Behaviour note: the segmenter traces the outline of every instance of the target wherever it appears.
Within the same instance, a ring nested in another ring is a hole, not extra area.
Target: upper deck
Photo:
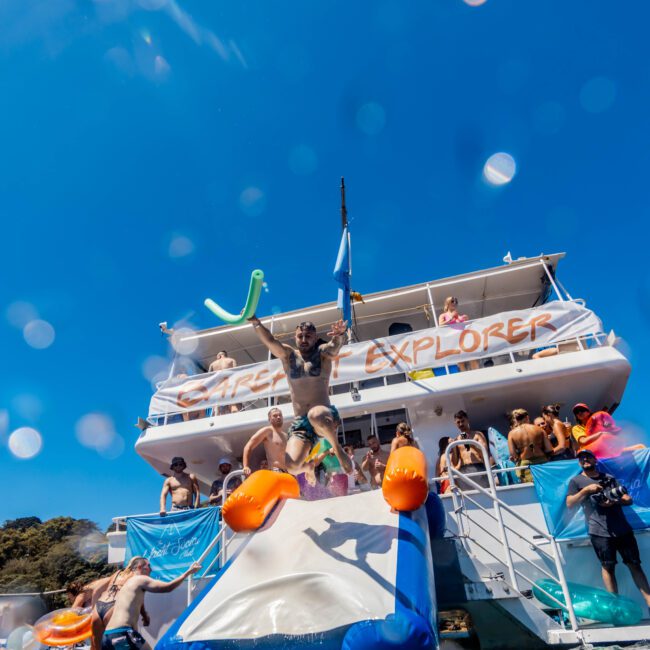
[[[606,336],[597,318],[566,292],[557,278],[557,265],[563,253],[519,260],[503,266],[364,296],[364,303],[354,303],[353,344],[343,347],[332,376],[331,399],[342,414],[341,438],[361,448],[370,433],[378,434],[383,443],[392,437],[396,422],[409,420],[426,454],[435,461],[438,437],[454,432],[452,413],[461,408],[469,412],[474,428],[505,427],[504,412],[520,406],[535,412],[542,403],[564,403],[569,409],[574,402],[587,401],[595,407],[614,407],[621,399],[631,367],[617,348],[614,335]],[[269,406],[278,405],[287,419],[293,415],[282,369],[259,341],[252,327],[247,324],[186,333],[172,342],[177,350],[192,350],[191,356],[176,355],[168,379],[159,386],[149,413],[150,427],[142,432],[135,449],[161,473],[167,471],[168,459],[182,451],[189,465],[206,488],[212,482],[219,457],[226,455],[240,457],[247,438],[265,422]],[[290,342],[297,323],[311,319],[323,334],[339,316],[334,302],[261,319],[278,339]],[[470,318],[463,324],[439,328],[437,322],[447,295],[459,298],[459,311]],[[238,362],[236,371],[205,372],[221,349]],[[559,355],[538,359],[532,356],[541,345],[557,345]],[[190,363],[200,374],[184,376]]]

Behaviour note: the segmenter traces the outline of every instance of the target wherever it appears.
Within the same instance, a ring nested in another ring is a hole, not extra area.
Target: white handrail
[[[475,489],[492,499],[494,511],[493,518],[497,520],[501,541],[512,586],[520,592],[516,579],[517,575],[534,585],[532,581],[515,568],[512,559],[512,551],[508,543],[505,526],[501,510],[502,508],[517,519],[550,542],[555,566],[558,578],[554,578],[561,586],[570,623],[573,630],[577,632],[579,628],[565,574],[560,559],[559,550],[555,538],[536,527],[498,498],[494,481],[493,472],[488,469],[487,474],[490,487],[489,491],[455,468],[452,463],[451,454],[452,449],[461,445],[469,445],[478,449],[483,459],[483,463],[486,469],[490,467],[488,454],[486,448],[480,442],[470,439],[454,440],[449,444],[445,453],[454,506],[454,513],[459,531],[464,538],[470,538],[465,532],[460,514],[464,509],[458,498],[459,489],[456,484],[456,479],[461,479]],[[487,509],[468,495],[463,495],[485,513],[490,514]],[[482,547],[476,540],[472,541]],[[512,528],[508,527],[512,532],[516,532]],[[495,556],[488,550],[489,555]],[[561,604],[557,599],[552,599]],[[494,558],[501,562],[500,558]],[[515,533],[524,539],[520,534]]]

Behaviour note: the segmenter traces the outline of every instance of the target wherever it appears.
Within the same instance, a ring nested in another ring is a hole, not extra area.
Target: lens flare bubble
[[[35,636],[33,627],[29,625],[23,625],[11,631],[6,640],[6,646],[7,650],[37,650],[40,648],[40,644]]]
[[[176,352],[181,355],[190,355],[196,351],[199,343],[198,339],[194,337],[195,333],[193,329],[184,327],[175,330],[174,334],[171,341]]]
[[[143,9],[149,11],[157,11],[163,9],[167,5],[169,0],[137,0],[137,4]]]
[[[503,152],[498,152],[489,157],[485,164],[483,171],[484,176],[488,183],[498,186],[506,184],[512,180],[516,173],[516,164],[514,158],[510,155]]]
[[[597,114],[605,111],[611,107],[614,102],[616,95],[616,86],[613,81],[605,77],[595,77],[584,84],[580,91],[580,103],[584,110],[591,113]]]
[[[142,364],[141,370],[144,377],[148,382],[153,382],[156,377],[163,373],[165,377],[168,375],[169,362],[167,358],[161,356],[153,355],[146,358]]]
[[[281,307],[277,305],[273,305],[271,309],[271,313],[274,315],[280,314],[282,311]]]
[[[475,7],[483,5],[488,0],[463,0],[468,6]]]
[[[291,150],[289,157],[289,166],[292,172],[297,175],[308,175],[314,173],[318,166],[318,162],[316,154],[312,148],[306,145],[298,145]]]
[[[88,561],[92,560],[96,561],[104,559],[107,557],[107,540],[105,536],[98,532],[94,532],[82,537],[79,541],[77,549],[80,556]]]
[[[106,414],[98,412],[92,412],[86,414],[79,418],[75,426],[75,433],[78,441],[84,446],[93,449],[97,451],[109,448],[115,436],[115,428],[112,418]]]
[[[269,287],[267,282],[263,282],[262,286],[265,293],[269,293]]]
[[[8,305],[5,312],[6,318],[10,325],[21,330],[31,321],[38,319],[39,314],[35,306],[28,302],[24,301],[15,301]]]
[[[168,248],[168,254],[171,259],[178,259],[187,257],[194,253],[195,249],[195,244],[188,236],[174,233],[171,237]]]
[[[249,186],[240,193],[239,201],[240,209],[248,216],[254,217],[260,215],[264,211],[266,202],[264,192],[259,187],[253,186]]]
[[[167,61],[162,55],[157,55],[154,60],[154,70],[155,74],[158,78],[162,79],[166,78],[169,74],[171,70],[171,66]]]
[[[379,104],[375,102],[370,102],[361,106],[358,110],[356,116],[356,122],[359,129],[367,135],[376,135],[382,131],[385,125],[386,119],[384,108]]]
[[[8,440],[8,446],[10,451],[16,458],[28,460],[34,457],[42,450],[42,436],[38,431],[30,427],[20,427],[11,433]]]
[[[108,460],[114,460],[121,456],[125,449],[125,442],[122,436],[116,433],[115,433],[107,445],[97,448],[97,451],[100,456]]]
[[[48,321],[37,319],[29,322],[23,329],[23,336],[28,345],[35,349],[45,349],[51,346],[55,339],[55,332],[54,328]]]

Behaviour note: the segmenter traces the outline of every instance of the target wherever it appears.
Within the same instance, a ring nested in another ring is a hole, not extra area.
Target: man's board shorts
[[[173,504],[172,503],[171,511],[182,511],[189,510],[193,509],[193,506],[180,506]]]
[[[602,566],[606,568],[613,568],[617,561],[617,552],[619,553],[624,564],[640,566],[641,562],[639,548],[633,532],[621,536],[609,537],[590,535],[592,545]]]
[[[528,467],[532,465],[542,464],[549,461],[546,456],[539,457],[530,459],[523,459],[519,461],[518,465],[521,469],[517,470],[517,474],[519,478],[522,483],[533,483],[533,475]]]
[[[312,448],[319,442],[319,438],[308,419],[307,414],[294,419],[288,431],[289,438],[293,435],[310,443]],[[332,405],[328,407],[336,424],[340,422],[340,416],[336,407]]]
[[[132,628],[127,626],[109,630],[104,633],[102,640],[102,650],[140,650],[145,643],[144,638],[136,631]]]

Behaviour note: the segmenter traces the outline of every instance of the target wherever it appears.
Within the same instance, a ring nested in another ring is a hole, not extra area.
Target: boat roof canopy
[[[544,263],[553,275],[559,261],[566,254],[559,253],[529,258],[520,258],[502,266],[409,286],[363,295],[364,303],[354,302],[355,330],[356,340],[366,340],[387,336],[391,323],[401,327],[407,325],[416,330],[434,326],[448,296],[456,296],[459,302],[459,311],[474,319],[510,310],[530,308],[544,302],[548,294],[549,282]],[[197,346],[190,357],[204,372],[220,351],[225,350],[241,366],[268,360],[268,351],[260,342],[249,323],[237,326],[227,325],[191,333],[178,340],[192,342]],[[330,325],[340,317],[335,301],[261,318],[262,322],[281,340],[291,341],[296,326],[305,319],[314,322],[321,335],[325,337]],[[436,315],[430,307],[432,302]]]

